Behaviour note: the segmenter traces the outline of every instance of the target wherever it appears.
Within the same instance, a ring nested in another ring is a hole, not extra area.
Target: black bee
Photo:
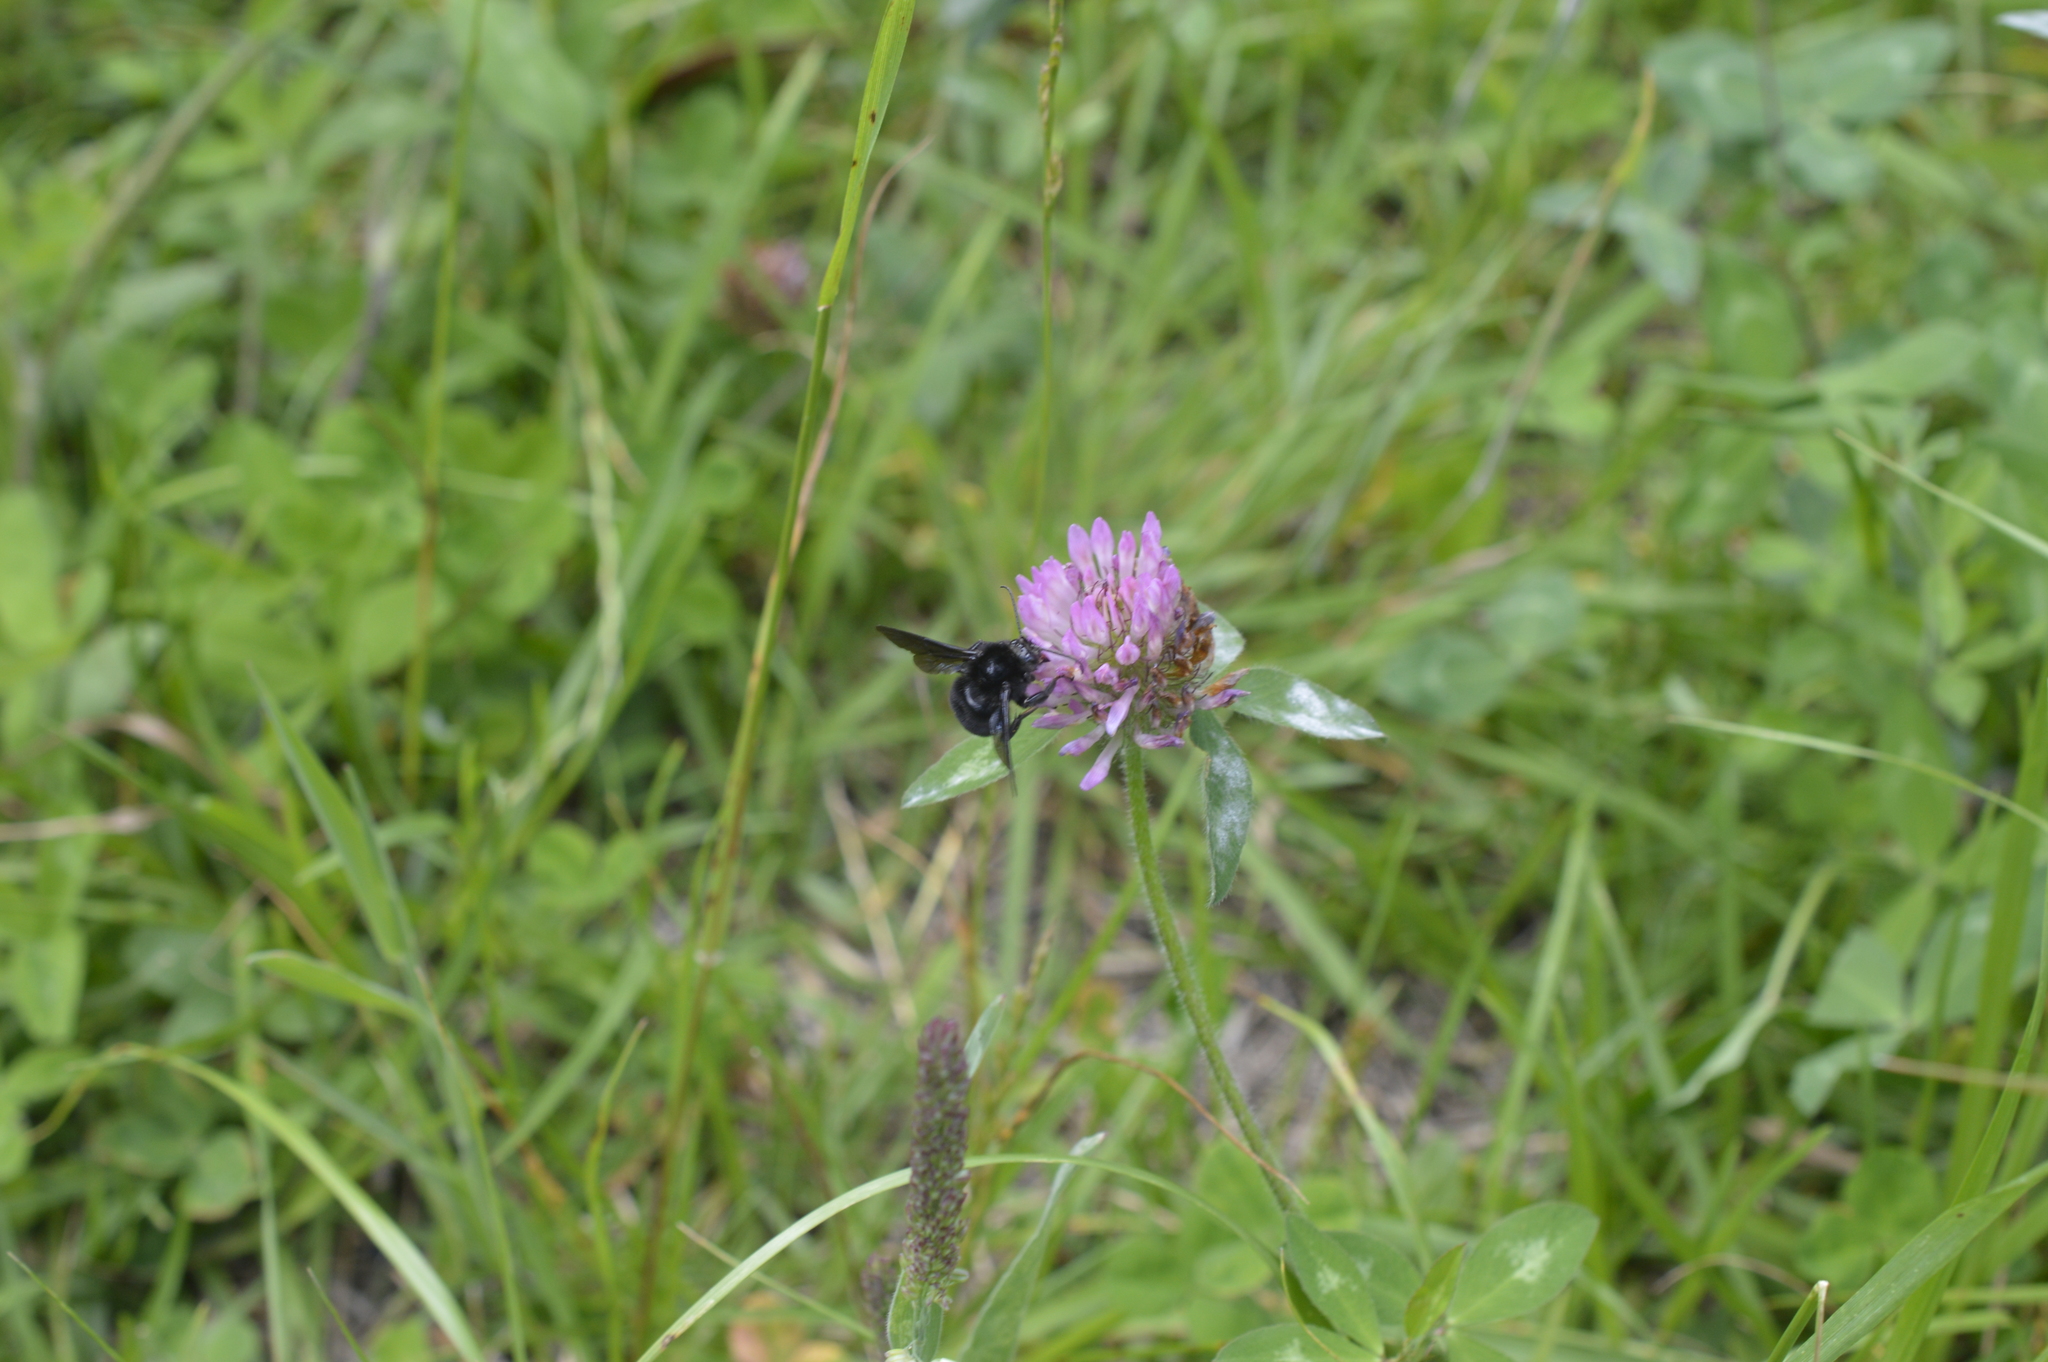
[[[999,641],[977,641],[963,648],[888,626],[878,626],[879,631],[895,645],[911,653],[918,669],[929,674],[957,674],[948,698],[961,727],[974,736],[992,736],[999,756],[1014,782],[1009,746],[1020,719],[1013,720],[1010,710],[1013,703],[1027,713],[1044,703],[1049,692],[1028,693],[1028,687],[1044,655],[1038,647],[1022,637]]]

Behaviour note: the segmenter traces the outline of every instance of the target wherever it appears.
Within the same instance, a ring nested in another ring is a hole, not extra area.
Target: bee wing
[[[889,626],[878,626],[878,630],[894,645],[912,654],[914,662],[920,670],[930,674],[958,673],[963,671],[974,655],[968,650]]]

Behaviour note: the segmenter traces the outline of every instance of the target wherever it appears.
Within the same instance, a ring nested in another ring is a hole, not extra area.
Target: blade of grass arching
[[[1674,1110],[1694,1103],[1712,1081],[1741,1068],[1757,1035],[1774,1018],[1806,934],[1842,866],[1832,858],[1818,866],[1807,881],[1791,915],[1780,935],[1763,984],[1750,1006],[1685,1083],[1669,1097],[1664,1109]]]
[[[482,1099],[474,1076],[446,1028],[428,982],[422,951],[389,859],[374,836],[375,820],[360,782],[352,768],[344,771],[350,802],[348,811],[368,861],[350,881],[377,882],[391,913],[403,959],[398,962],[416,1006],[416,1020],[428,1041],[445,1109],[453,1113],[457,1152],[474,1212],[490,1236],[503,1291],[515,1362],[525,1362],[525,1313],[516,1262],[494,1171],[487,1159],[479,1114]]]
[[[664,1148],[656,1175],[649,1225],[666,1223],[669,1191],[680,1154],[683,1097],[688,1087],[708,991],[708,977],[723,947],[737,886],[741,835],[762,729],[769,654],[776,640],[789,572],[802,483],[823,414],[824,369],[832,312],[858,221],[864,183],[909,36],[916,0],[890,0],[881,21],[856,122],[854,145],[838,235],[819,292],[809,374],[780,533],[754,639],[740,717],[712,839],[698,860],[693,939],[684,957],[672,1054],[664,1090]],[[651,1307],[662,1235],[649,1233],[643,1256],[636,1330],[643,1328]]]
[[[86,1334],[112,1362],[127,1362],[117,1351],[79,1315],[61,1293],[46,1283],[16,1254],[9,1252],[8,1256],[18,1269],[27,1275],[47,1296],[51,1301],[77,1328]]]
[[[2048,816],[1943,768],[1880,750],[1789,731],[1718,720],[1674,715],[1667,717],[1667,723],[1804,748],[1815,751],[1873,761],[1892,766],[1934,779],[2001,809],[2040,831],[2048,831]]]
[[[1380,1120],[1359,1089],[1350,1064],[1334,1038],[1319,1022],[1262,994],[1259,1005],[1299,1030],[1317,1051],[1351,1107],[1374,1150],[1394,1200],[1415,1239],[1417,1262],[1426,1266],[1436,1255],[1432,1250],[1407,1160],[1400,1143]]]
[[[1966,1087],[1949,1149],[1953,1162],[1968,1161],[1959,1176],[1951,1169],[1949,1216],[1958,1215],[1964,1198],[1980,1199],[1999,1163],[2020,1102],[2020,1086],[2011,1083],[2000,1093],[1987,1121],[1979,1114],[1976,1129],[1967,1131],[1962,1124],[1972,1090]],[[1993,900],[1994,931],[2001,912],[2023,913],[2031,890],[2035,838],[2034,829],[2017,820],[2008,827],[1994,883]],[[2048,665],[2044,667],[2024,730],[2024,745],[2015,790],[2033,809],[2041,805],[2048,776]],[[1956,1271],[1945,1259],[1907,1300],[1893,1335],[1892,1355],[1911,1359],[1917,1353]],[[2016,1079],[2032,1067],[2048,1005],[2048,933],[2043,933],[2030,1012],[2008,1073]],[[2008,973],[1992,1000],[1993,1011],[2002,1018],[2007,1008]],[[1986,956],[2009,971],[2014,952],[1996,956],[1987,940]],[[2014,1157],[2029,1158],[2034,1151],[2015,1151]],[[1980,1026],[1991,1014],[1980,1016]]]
[[[288,764],[340,863],[378,952],[389,965],[404,960],[406,936],[403,905],[393,897],[388,867],[369,829],[337,783],[276,702],[261,679],[252,674],[252,681]]]
[[[1946,1269],[1976,1238],[1990,1228],[2025,1194],[2048,1177],[2048,1163],[2042,1163],[2021,1176],[1946,1210],[1897,1252],[1830,1318],[1823,1343],[1815,1349],[1815,1362],[1830,1362],[1858,1346],[1910,1296],[1916,1303],[1930,1289],[1942,1286]],[[1925,1324],[1914,1330],[1909,1312],[1894,1330],[1885,1348],[1886,1357],[1911,1358],[1917,1355]]]
[[[1947,504],[1973,517],[1986,526],[2039,556],[2048,559],[2048,542],[1923,476],[1904,464],[1884,454],[1845,431],[1837,430],[1835,436],[1854,449]]]
[[[408,1235],[343,1170],[312,1133],[256,1091],[190,1058],[153,1047],[123,1044],[108,1051],[107,1058],[117,1063],[148,1061],[166,1066],[208,1085],[256,1119],[326,1187],[360,1229],[380,1251],[465,1362],[484,1362],[485,1355],[449,1288]]]
[[[752,1279],[794,1305],[862,1339],[875,1339],[877,1332],[872,1326],[850,1314],[834,1307],[763,1271],[756,1271]],[[677,1222],[676,1229],[697,1246],[731,1268],[738,1266],[741,1260],[727,1251],[685,1222]],[[836,1218],[832,1223],[842,1223]]]
[[[1587,876],[1597,803],[1583,796],[1578,804],[1550,923],[1546,927],[1535,979],[1510,1074],[1496,1113],[1493,1141],[1481,1181],[1482,1221],[1490,1221],[1501,1214],[1510,1160],[1520,1154],[1522,1120],[1536,1065],[1543,1051],[1550,1010],[1553,1005]]]
[[[483,34],[485,0],[470,0],[472,11],[452,145],[430,351],[419,474],[424,520],[416,563],[413,646],[406,669],[401,726],[401,778],[407,799],[417,803],[422,749],[422,728],[432,630],[432,609],[441,514],[441,455],[446,412],[446,372],[453,316],[456,255],[460,239],[461,204]]]
[[[909,1185],[909,1169],[901,1169],[874,1179],[848,1191],[799,1218],[742,1261],[702,1295],[638,1357],[637,1362],[650,1362],[668,1349],[770,1261],[814,1229],[847,1210],[883,1194]],[[1273,1262],[1274,1251],[1229,1214],[1197,1192],[1167,1178],[1135,1166],[1070,1154],[1066,1155],[971,1155],[964,1161],[968,1170],[1009,1166],[1068,1166],[1097,1171],[1150,1186],[1204,1213]]]
[[[963,1348],[962,1362],[1013,1362],[1025,1316],[1043,1271],[1046,1255],[1066,1221],[1059,1210],[1063,1194],[1076,1169],[1070,1164],[1056,1169],[1035,1228],[992,1287]],[[1100,1131],[1072,1145],[1070,1154],[1087,1156],[1106,1139]]]
[[[658,957],[654,951],[631,948],[592,1018],[564,1058],[556,1066],[520,1116],[517,1124],[491,1149],[490,1162],[498,1165],[522,1146],[545,1123],[580,1081],[621,1025],[654,973]]]
[[[737,252],[769,177],[825,64],[825,48],[814,45],[804,49],[770,105],[749,154],[699,236],[700,261],[664,333],[633,416],[634,444],[649,448],[658,440],[667,421],[672,394],[724,278],[725,264]]]
[[[307,1275],[356,1362],[368,1362],[352,1331],[320,1283],[318,1276],[309,1265]]]

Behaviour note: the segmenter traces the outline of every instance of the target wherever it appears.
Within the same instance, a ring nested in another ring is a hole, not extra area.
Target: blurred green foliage
[[[631,1357],[728,1265],[672,1224],[739,1254],[901,1160],[916,1023],[1010,994],[1016,1013],[977,1080],[976,1148],[1056,1152],[1102,1129],[1101,1157],[1187,1183],[1274,1248],[1285,1236],[1253,1168],[1155,1076],[1076,1055],[1111,1050],[1200,1084],[1171,996],[1134,927],[1114,802],[1045,754],[1008,790],[904,812],[900,792],[955,735],[940,698],[873,634],[882,621],[958,639],[1007,633],[1003,581],[1061,546],[1068,521],[1160,514],[1183,574],[1273,662],[1371,705],[1391,739],[1368,747],[1240,725],[1260,802],[1234,893],[1209,910],[1194,754],[1159,754],[1163,846],[1242,1072],[1325,1229],[1411,1244],[1371,1148],[1310,1048],[1249,1000],[1266,991],[1327,1024],[1405,1148],[1422,1234],[1402,1281],[1519,1205],[1564,1197],[1601,1221],[1563,1303],[1484,1346],[1561,1357],[1766,1354],[1816,1273],[1855,1284],[1947,1203],[1989,1110],[1981,1069],[2035,986],[2039,889],[2019,922],[1993,907],[2004,819],[1913,770],[1671,725],[1706,715],[1863,745],[2009,791],[2048,630],[2048,563],[1855,450],[1838,431],[2028,530],[2048,525],[2048,52],[1965,3],[1073,0],[1059,90],[1053,374],[1039,366],[1037,74],[1048,35],[1038,6],[927,0],[878,152],[897,168],[864,239],[840,404],[776,640],[740,905],[681,1114],[662,1109],[692,872],[724,781],[808,367],[812,309],[879,5],[852,0],[14,1],[0,21],[0,1240],[128,1359],[346,1356],[337,1316],[380,1362],[448,1355],[452,1337],[358,1211],[235,1091],[261,1094],[419,1248],[485,1349],[544,1357]],[[1285,1313],[1282,1281],[1259,1250],[1154,1189],[1079,1170],[1020,1341],[1024,1359],[1198,1356]],[[862,1353],[853,1283],[893,1221],[886,1197],[833,1220],[679,1346],[683,1354],[818,1361]],[[2044,1213],[2022,1207],[1966,1254],[1935,1336],[1994,1328],[1990,1357],[2032,1356]],[[1034,1232],[1045,1181],[982,1173],[965,1311]],[[93,1346],[31,1279],[0,1271],[0,1353],[68,1361]],[[1667,1102],[1755,1005],[1803,885],[1840,873],[1786,957],[1784,991],[1697,1103]],[[405,674],[425,636],[422,779],[405,779]],[[2021,1103],[2000,1166],[2031,1166],[2048,1126],[2038,1094]],[[442,251],[454,259],[445,382],[430,380]],[[473,120],[457,138],[472,3],[484,3]],[[1649,72],[1658,102],[1644,157],[1615,176]],[[1036,524],[1039,386],[1051,379],[1056,421]],[[664,1133],[680,1129],[682,1177],[654,1205]],[[122,1044],[210,1065],[229,1089]]]

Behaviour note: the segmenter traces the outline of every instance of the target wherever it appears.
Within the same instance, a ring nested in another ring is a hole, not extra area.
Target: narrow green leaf
[[[1058,1205],[1074,1171],[1074,1165],[1063,1165],[1056,1170],[1037,1224],[1031,1236],[997,1280],[961,1354],[961,1362],[1009,1362],[1015,1357],[1024,1318],[1043,1272],[1045,1259],[1064,1222],[1058,1214]],[[1105,1132],[1086,1137],[1072,1146],[1070,1154],[1085,1158],[1106,1139]]]
[[[1804,937],[1840,867],[1831,860],[1816,870],[1809,880],[1777,944],[1764,985],[1742,1017],[1680,1089],[1661,1105],[1667,1110],[1679,1109],[1697,1100],[1711,1081],[1741,1067],[1752,1043],[1777,1012],[1783,992]]]
[[[422,1020],[411,998],[333,964],[287,950],[273,950],[251,954],[249,962],[275,977],[302,989],[352,1005],[397,1016],[413,1023]]]
[[[867,74],[856,129],[856,136],[843,204],[839,233],[820,289],[818,304],[821,309],[833,306],[848,258],[860,209],[863,189],[886,110],[892,95],[914,17],[915,0],[891,0],[881,22]]]
[[[1445,1253],[1434,1262],[1409,1300],[1403,1312],[1403,1331],[1409,1338],[1416,1338],[1427,1332],[1444,1313],[1449,1305],[1467,1249],[1466,1244],[1460,1244]]]
[[[1248,693],[1234,702],[1235,709],[1252,717],[1327,739],[1370,740],[1385,736],[1375,721],[1365,709],[1313,682],[1273,667],[1254,667],[1234,684]]]
[[[575,1088],[624,1021],[655,970],[659,957],[651,950],[631,948],[594,1015],[565,1058],[556,1067],[522,1113],[516,1126],[492,1150],[491,1163],[500,1163],[531,1138]]]
[[[162,1063],[214,1087],[264,1126],[308,1168],[379,1249],[465,1362],[483,1362],[484,1354],[447,1285],[405,1231],[355,1183],[309,1131],[259,1093],[205,1065],[176,1054],[148,1047],[124,1046],[111,1053],[116,1060],[125,1056]]]
[[[1528,1206],[1496,1222],[1472,1247],[1450,1302],[1450,1319],[1460,1325],[1484,1324],[1530,1312],[1551,1299],[1569,1283],[1591,1245],[1598,1228],[1598,1217],[1584,1208],[1570,1203],[1548,1202]]]
[[[1254,800],[1249,764],[1214,711],[1205,711],[1196,713],[1189,731],[1193,743],[1208,754],[1204,783],[1206,799],[1206,832],[1210,861],[1211,886],[1209,900],[1212,907],[1227,895],[1233,884],[1252,819]]]
[[[1376,1308],[1368,1282],[1346,1250],[1301,1215],[1287,1217],[1287,1261],[1311,1301],[1339,1332],[1362,1344],[1376,1357],[1382,1349],[1382,1336]]]
[[[2027,1192],[2048,1176],[2048,1161],[2017,1178],[1942,1213],[1887,1261],[1855,1294],[1841,1310],[1829,1318],[1816,1362],[1832,1362],[1860,1345],[1920,1285],[1953,1260]]]
[[[710,1289],[703,1293],[636,1361],[652,1362],[782,1251],[841,1212],[881,1194],[908,1185],[909,1173],[905,1168],[867,1182],[803,1216],[734,1267]],[[1242,1225],[1205,1198],[1178,1183],[1141,1168],[1068,1154],[1064,1155],[997,1155],[971,1156],[965,1161],[968,1169],[1013,1165],[1067,1165],[1097,1169],[1150,1186],[1200,1209],[1244,1241],[1264,1249],[1263,1245]]]
[[[341,865],[380,954],[389,964],[403,962],[405,952],[398,918],[403,908],[389,897],[388,872],[371,834],[321,760],[290,723],[260,677],[251,677],[292,771]]]
[[[900,801],[903,808],[913,808],[952,799],[1003,779],[1007,776],[991,738],[968,738],[957,744],[910,783]],[[1026,726],[1011,742],[1012,761],[1020,766],[1049,747],[1063,730],[1042,729]]]
[[[975,1075],[988,1049],[994,1041],[1007,1015],[1004,1005],[1008,995],[998,995],[983,1011],[964,1044],[964,1052],[969,1078]]]

